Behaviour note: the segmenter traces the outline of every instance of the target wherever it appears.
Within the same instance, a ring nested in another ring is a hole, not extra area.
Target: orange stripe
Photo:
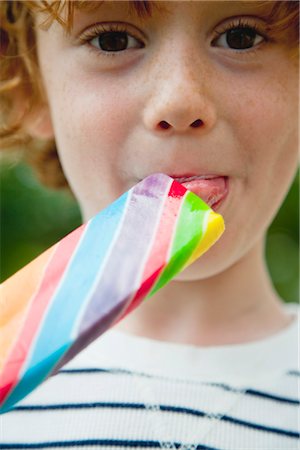
[[[0,373],[10,350],[13,346],[15,341],[18,337],[22,327],[34,293],[38,287],[39,280],[41,280],[46,266],[56,248],[55,245],[43,253],[26,266],[26,270],[21,270],[1,284],[1,289],[0,342]]]

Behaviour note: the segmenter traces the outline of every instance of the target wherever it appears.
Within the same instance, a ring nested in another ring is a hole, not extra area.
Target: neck
[[[226,345],[252,341],[265,338],[281,330],[290,323],[290,319],[284,312],[281,302],[273,289],[265,266],[263,253],[265,249],[261,240],[251,251],[235,264],[222,273],[208,279],[193,281],[173,281],[154,296],[143,303],[132,313],[115,327],[121,330],[133,334],[150,338],[192,345],[210,346],[215,345]]]

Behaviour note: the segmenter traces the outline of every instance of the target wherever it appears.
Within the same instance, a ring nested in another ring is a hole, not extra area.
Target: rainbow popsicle
[[[1,289],[0,348],[0,413],[6,412],[85,347],[138,306],[143,299],[152,295],[214,244],[224,231],[224,223],[222,217],[214,212],[200,198],[165,174],[155,174],[146,178],[120,197],[108,207],[64,238],[2,284]]]

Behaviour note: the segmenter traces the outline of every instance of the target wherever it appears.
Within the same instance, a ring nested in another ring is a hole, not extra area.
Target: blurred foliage
[[[1,282],[22,267],[75,228],[80,225],[81,221],[80,213],[77,205],[71,194],[47,189],[39,183],[29,167],[21,163],[17,164],[1,163],[1,174],[0,178],[1,198],[0,206],[1,220]]]
[[[273,221],[268,231],[266,243],[266,259],[274,285],[281,298],[288,302],[299,302],[299,170],[296,176],[283,204]]]
[[[33,175],[31,169],[23,163],[14,164],[1,163],[1,201],[0,205],[1,217],[1,282],[75,228],[81,223],[80,211],[74,199],[69,193],[51,191],[41,186]],[[273,222],[268,232],[266,244],[266,259],[274,285],[281,297],[288,302],[297,302],[299,297],[299,233],[299,173],[297,175],[285,201]]]

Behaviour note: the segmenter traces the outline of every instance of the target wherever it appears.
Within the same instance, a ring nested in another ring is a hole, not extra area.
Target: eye
[[[133,48],[141,48],[144,46],[141,41],[130,34],[124,29],[120,29],[120,27],[109,26],[109,29],[105,29],[102,24],[101,30],[93,30],[93,36],[90,35],[89,44],[95,47],[103,52],[121,52]]]
[[[239,24],[241,25],[236,26],[232,26],[228,28],[228,29],[218,33],[218,37],[212,41],[213,46],[218,47],[237,50],[246,50],[255,47],[265,40],[265,39],[258,31],[254,26]]]

